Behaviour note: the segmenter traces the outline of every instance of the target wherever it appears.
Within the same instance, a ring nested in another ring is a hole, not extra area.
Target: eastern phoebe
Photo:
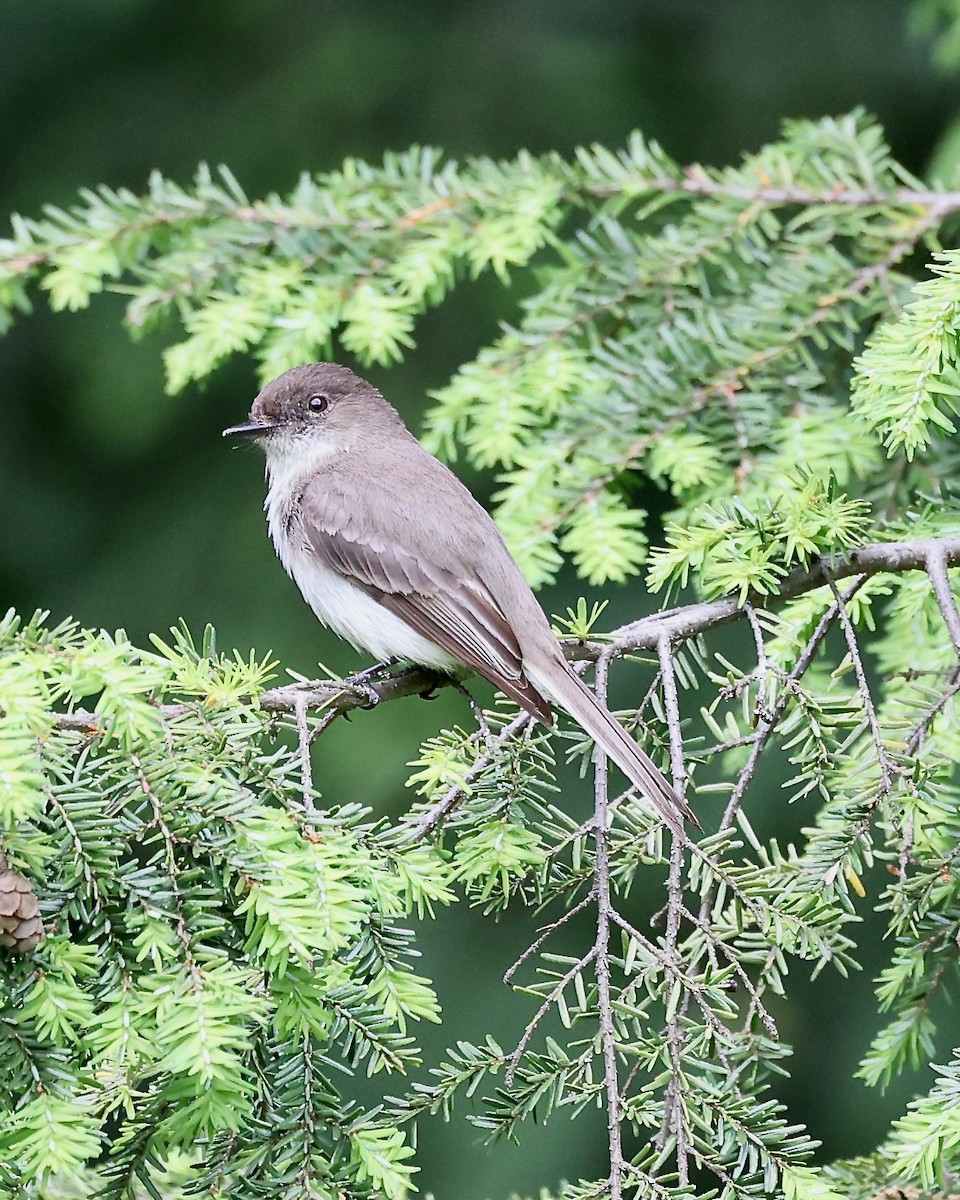
[[[544,724],[552,724],[551,702],[566,711],[612,759],[673,829],[697,820],[651,760],[570,668],[543,612],[488,514],[447,467],[420,446],[394,409],[374,387],[337,363],[313,363],[293,368],[268,384],[254,400],[248,422],[225,429],[224,436],[244,435],[256,439],[265,451],[269,486],[265,504],[271,538],[282,563],[319,619],[348,641],[382,659],[401,658],[458,677],[476,671]]]

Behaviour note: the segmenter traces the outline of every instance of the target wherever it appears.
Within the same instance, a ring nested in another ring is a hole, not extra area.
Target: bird
[[[681,835],[684,821],[699,825],[693,813],[649,757],[570,666],[544,612],[509,551],[493,519],[448,467],[422,447],[381,392],[342,364],[315,362],[293,367],[266,384],[254,400],[247,421],[224,430],[222,436],[253,438],[265,452],[268,489],[264,505],[270,535],[280,561],[319,620],[354,646],[382,660],[405,660],[457,679],[476,672],[543,724],[552,725],[554,706],[566,712],[619,768],[673,831]]]

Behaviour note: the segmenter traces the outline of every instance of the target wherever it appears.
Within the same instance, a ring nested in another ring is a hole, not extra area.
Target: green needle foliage
[[[45,294],[54,309],[77,311],[106,289],[124,292],[133,333],[172,313],[184,334],[164,355],[170,390],[189,387],[234,353],[254,355],[265,379],[298,362],[346,351],[364,363],[394,363],[414,347],[418,317],[470,276],[529,266],[538,281],[521,314],[435,395],[427,426],[431,448],[498,472],[497,519],[531,582],[549,581],[566,558],[591,585],[637,579],[689,604],[601,636],[584,602],[563,623],[574,657],[595,660],[601,691],[611,663],[628,652],[657,650],[659,675],[625,720],[691,800],[707,831],[697,843],[670,839],[638,796],[613,797],[598,763],[593,815],[576,820],[558,795],[550,736],[505,707],[429,739],[410,766],[410,811],[397,822],[314,789],[306,745],[342,702],[270,695],[275,663],[218,654],[212,629],[197,644],[185,629],[137,648],[124,636],[9,613],[0,626],[0,849],[39,894],[48,937],[34,952],[0,959],[0,1186],[8,1196],[402,1198],[415,1188],[414,1123],[448,1116],[457,1102],[486,1136],[522,1139],[529,1121],[598,1106],[607,1112],[609,1172],[602,1180],[543,1181],[552,1197],[868,1197],[890,1182],[931,1189],[958,1169],[957,1061],[936,1014],[957,973],[960,624],[949,567],[960,564],[956,437],[960,272],[938,243],[960,195],[927,190],[893,161],[876,124],[858,112],[842,119],[787,124],[780,139],[728,169],[683,168],[637,133],[622,150],[453,163],[424,148],[302,179],[291,195],[251,200],[227,170],[201,170],[189,189],[155,175],[145,196],[100,187],[40,219],[16,218],[0,249],[0,323],[5,328]],[[888,922],[890,961],[877,982],[877,1033],[865,1035],[860,1076],[875,1087],[932,1060],[937,1072],[870,1158],[825,1166],[816,1158],[817,1130],[798,1127],[769,1091],[789,1056],[769,1009],[797,971],[857,970],[860,914],[873,904]],[[416,972],[415,924],[460,899],[493,916],[512,904],[543,911],[545,932],[508,974],[531,1008],[519,1045],[470,1044],[450,1027],[443,1062],[422,1065],[416,1023],[442,1020],[432,982]],[[804,797],[814,814],[796,843],[758,840],[750,813]],[[643,872],[666,880],[664,912],[647,933],[630,922],[629,893]],[[668,516],[658,532],[638,502],[637,474],[661,487]],[[557,953],[550,935],[575,917],[592,930],[577,954]],[[734,620],[749,628],[750,653],[732,653],[714,630]],[[780,757],[788,780],[772,795],[755,773],[764,757]],[[379,1104],[357,1100],[355,1072],[380,1077]],[[907,271],[929,251],[939,257],[921,282]],[[568,752],[589,767],[589,744],[572,734]]]

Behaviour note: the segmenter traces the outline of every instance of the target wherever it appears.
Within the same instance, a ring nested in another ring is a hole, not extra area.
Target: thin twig
[[[542,928],[537,938],[515,961],[503,975],[503,982],[509,985],[517,970],[527,961],[534,956],[551,936],[592,903],[595,898],[592,889],[586,896],[557,920]]]
[[[702,748],[697,747],[692,749],[689,754],[690,758],[696,761],[705,761],[719,754],[735,749],[751,745],[757,740],[759,735],[757,731],[731,740],[727,742],[715,743]]]
[[[453,785],[431,808],[414,819],[410,816],[401,823],[401,829],[407,827],[402,839],[405,844],[417,844],[430,834],[469,793],[469,784],[489,766],[500,747],[523,730],[534,719],[529,713],[522,712],[510,722],[488,743],[486,752],[465,772],[461,781]]]
[[[913,810],[907,810],[901,833],[901,842],[898,856],[897,871],[898,879],[902,882],[906,882],[911,851],[913,847],[915,835],[915,825],[914,814]]]
[[[744,612],[753,634],[757,658],[757,666],[754,673],[757,681],[757,694],[754,707],[755,719],[759,720],[765,710],[765,698],[769,666],[762,628],[754,605],[748,602],[744,605]]]
[[[747,761],[739,775],[720,822],[719,831],[724,831],[732,826],[747,789],[756,771],[761,754],[777,726],[788,702],[799,682],[808,669],[835,619],[840,601],[847,602],[865,582],[867,575],[861,575],[853,581],[843,594],[822,615],[790,673],[783,681],[780,693],[771,712],[763,715]],[[712,886],[703,897],[695,923],[700,929],[708,928],[714,890]],[[718,868],[707,859],[707,863],[714,872]],[[762,1019],[764,1010],[757,1007]]]
[[[836,601],[822,616],[787,679],[772,710],[762,721],[746,764],[741,771],[727,804],[719,826],[720,831],[732,826],[747,789],[757,769],[762,752],[773,733],[796,686],[809,667],[837,614]],[[857,578],[843,595],[843,601],[848,601],[865,582],[866,575]]]
[[[960,666],[952,669],[946,678],[947,690],[931,704],[915,727],[906,745],[905,754],[906,758],[912,758],[918,753],[935,718],[946,708],[949,703],[960,691]]]
[[[683,916],[699,929],[708,943],[721,953],[734,970],[734,972],[741,984],[750,996],[752,1004],[769,1036],[775,1040],[779,1037],[776,1025],[772,1016],[761,1001],[758,991],[733,950],[720,938],[716,937],[708,921],[684,907]]]
[[[309,744],[312,745],[340,715],[347,715],[342,713],[335,709],[329,709],[323,713],[309,736]]]
[[[301,695],[295,703],[295,712],[298,735],[298,740],[301,776],[301,787],[305,812],[314,812],[312,769],[310,751],[311,741],[308,723],[308,710],[306,702]]]
[[[527,1025],[517,1046],[506,1061],[508,1065],[505,1074],[505,1083],[510,1087],[521,1059],[533,1035],[544,1017],[558,1000],[566,988],[597,956],[597,946],[593,947],[573,965],[561,978],[551,990]]]
[[[619,1072],[617,1060],[615,1019],[611,984],[609,948],[611,916],[613,911],[609,857],[608,775],[606,756],[598,745],[595,760],[595,799],[594,820],[595,856],[595,893],[597,908],[597,932],[593,949],[598,993],[598,1011],[607,1113],[610,1200],[621,1200],[623,1183],[624,1160],[622,1150]],[[595,689],[599,702],[605,706],[609,658],[601,655],[596,666]]]
[[[488,752],[494,749],[497,743],[483,709],[461,680],[453,680],[453,687],[465,697],[471,709],[479,733],[483,740]]]
[[[660,665],[663,699],[669,736],[671,768],[674,788],[681,798],[685,789],[686,776],[683,751],[682,728],[673,658],[673,648],[669,634],[664,632],[658,639],[656,648]]]
[[[592,835],[595,827],[595,816],[592,814],[552,846],[547,852],[547,857],[551,859],[557,857],[570,845]],[[608,801],[607,810],[609,820],[625,804],[632,799],[636,799],[636,788],[631,784],[614,798]],[[654,819],[655,815],[646,807],[640,809],[647,818]]]
[[[927,558],[926,569],[955,652],[960,658],[960,618],[955,597],[951,588],[947,571],[947,559],[942,547],[935,543],[931,548]]]
[[[675,1138],[678,1180],[679,1187],[686,1187],[689,1181],[689,1153],[686,1116],[684,1109],[682,1057],[685,1039],[683,1029],[678,1019],[679,1005],[667,1006],[666,1039],[671,1065],[671,1076],[667,1091],[663,1125],[657,1143],[662,1150],[668,1128]],[[681,721],[671,642],[665,633],[656,643],[663,688],[663,696],[670,740],[672,776],[675,790],[682,798],[684,791],[685,775]],[[685,860],[683,840],[672,836],[668,880],[667,916],[664,942],[666,955],[673,962],[677,962],[678,952],[677,946],[683,905],[682,874]]]
[[[682,970],[676,952],[672,957],[668,950],[660,948],[638,930],[618,912],[614,909],[611,913],[611,921],[633,940],[651,957],[660,964],[670,981],[679,983],[685,993],[694,995],[706,1022],[719,1033],[723,1033],[723,1026],[704,997],[704,987],[693,980]],[[621,1003],[625,1000],[631,992],[636,990],[638,979],[633,979],[621,995]],[[682,910],[683,915],[688,914],[685,906]],[[627,1091],[625,1086],[623,1094]]]
[[[638,1180],[643,1187],[643,1191],[637,1190],[636,1195],[646,1195],[661,1197],[665,1200],[670,1200],[676,1194],[673,1188],[665,1186],[653,1176],[629,1162],[624,1162],[624,1171]]]
[[[829,583],[853,667],[859,693],[870,731],[880,770],[881,778],[880,799],[889,796],[893,789],[895,768],[888,757],[875,705],[873,701],[854,627],[846,607],[846,602],[839,592],[834,581],[830,578]]]

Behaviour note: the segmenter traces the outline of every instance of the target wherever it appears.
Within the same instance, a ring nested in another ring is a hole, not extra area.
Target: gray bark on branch
[[[945,569],[960,566],[960,536],[865,545],[837,555],[826,556],[785,576],[778,593],[767,596],[752,593],[743,604],[734,596],[682,605],[646,616],[617,628],[602,642],[587,641],[568,644],[563,648],[570,661],[595,661],[602,655],[613,659],[638,650],[656,650],[666,640],[672,649],[697,635],[745,616],[749,606],[755,609],[768,608],[844,578],[888,572],[898,574],[921,569],[930,574],[939,598],[943,599]],[[310,710],[323,710],[333,718],[354,710],[413,695],[423,695],[446,683],[445,679],[419,667],[411,667],[357,686],[350,679],[313,681],[280,686],[261,693],[257,701],[264,711],[280,716]],[[103,718],[94,712],[78,710],[56,715],[56,728],[76,730],[95,737],[103,729]],[[164,719],[174,719],[190,710],[189,704],[162,704],[157,707]],[[960,639],[960,620],[952,618],[952,628]]]

